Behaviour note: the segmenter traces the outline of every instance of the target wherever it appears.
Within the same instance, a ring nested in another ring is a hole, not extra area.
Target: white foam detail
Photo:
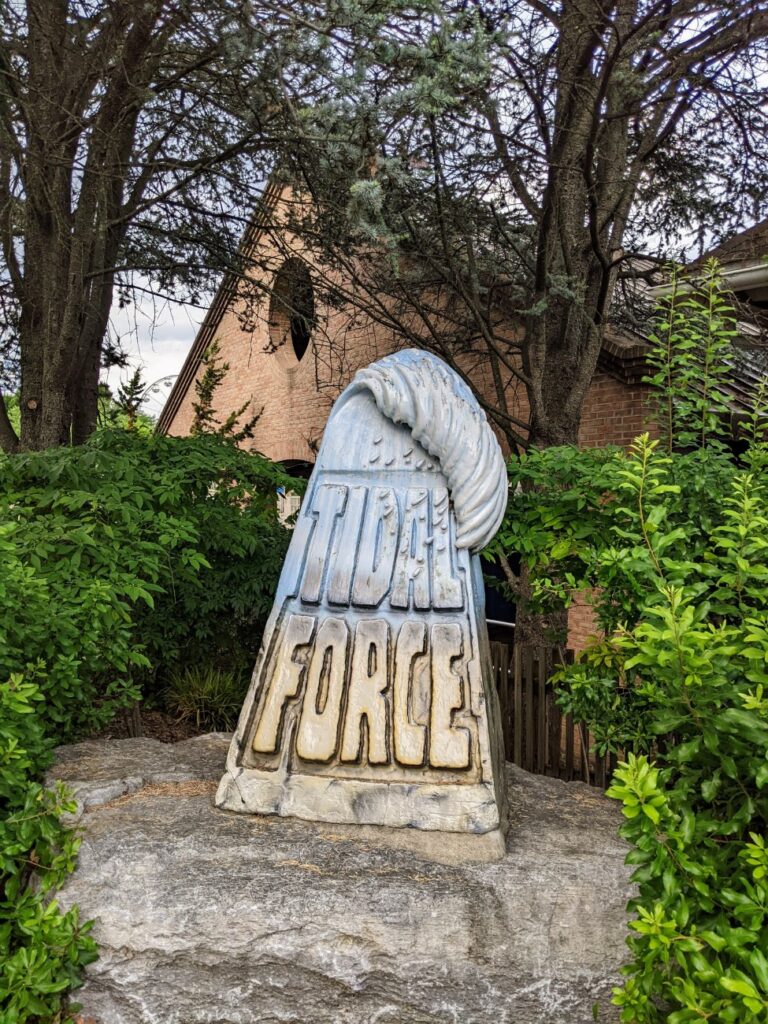
[[[476,398],[461,378],[436,356],[419,350],[409,349],[385,357],[357,373],[344,397],[362,389],[369,389],[381,413],[394,422],[406,424],[415,440],[439,462],[450,492],[457,524],[456,546],[477,552],[495,536],[504,516],[507,502],[508,480],[501,449]]]

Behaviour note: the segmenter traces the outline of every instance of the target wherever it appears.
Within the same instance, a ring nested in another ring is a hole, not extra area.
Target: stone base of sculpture
[[[470,807],[464,806],[465,793],[437,794],[437,802],[431,801],[429,793],[409,794],[404,789],[390,791],[376,783],[367,793],[363,784],[348,782],[327,793],[313,781],[296,775],[286,779],[284,787],[269,792],[254,772],[246,769],[232,774],[228,771],[220,782],[215,801],[220,809],[247,813],[270,814],[338,825],[342,830],[352,827],[360,840],[368,839],[380,846],[411,851],[447,864],[486,863],[503,858],[506,847],[506,822],[487,831],[482,826],[494,820],[494,797],[487,791],[477,792],[477,799],[485,799],[485,806],[474,811],[470,794]],[[435,810],[442,811],[441,824],[436,823]],[[351,838],[352,834],[341,830],[340,837]],[[435,831],[440,833],[437,845]]]
[[[626,901],[635,894],[628,882],[627,846],[618,836],[621,808],[595,788],[534,775],[506,765],[514,838],[503,862],[478,864],[486,836],[336,824],[221,812],[210,806],[229,743],[222,734],[167,745],[150,739],[94,740],[60,749],[49,781],[63,780],[83,810],[80,826],[84,836],[76,869],[57,896],[63,908],[80,907],[80,920],[92,920],[100,957],[86,969],[86,985],[76,993],[82,1019],[114,1024],[193,1022],[324,1024],[588,1024],[598,1002],[600,1024],[618,1024],[619,1009],[611,1006],[610,995],[626,956]]]

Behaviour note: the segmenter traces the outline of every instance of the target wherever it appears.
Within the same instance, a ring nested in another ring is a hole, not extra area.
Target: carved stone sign
[[[286,815],[309,819],[485,834],[504,829],[504,799],[497,703],[491,680],[478,551],[498,530],[507,501],[507,478],[500,448],[475,398],[460,378],[436,357],[412,349],[389,356],[359,372],[334,406],[289,548],[262,647],[215,802],[228,810]]]

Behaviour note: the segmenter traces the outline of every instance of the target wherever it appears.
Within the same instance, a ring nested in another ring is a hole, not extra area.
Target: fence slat
[[[514,720],[514,743],[512,761],[521,768],[523,764],[522,756],[523,716],[522,681],[522,645],[515,645],[513,652],[513,670],[514,708],[513,712]]]
[[[605,757],[595,752],[594,756],[595,770],[595,778],[594,783],[596,787],[605,789],[605,779],[606,775],[605,770]]]
[[[590,783],[591,779],[590,765],[589,760],[590,742],[588,730],[583,723],[578,723],[577,727],[578,731],[580,746],[580,769],[578,777],[588,784]]]
[[[548,676],[548,653],[544,648],[538,651],[537,676],[537,722],[536,745],[536,771],[540,774],[544,774],[546,770],[547,748],[546,713],[546,691]]]
[[[590,752],[593,739],[583,723],[575,722],[572,714],[563,715],[556,701],[555,691],[551,678],[555,667],[573,662],[573,652],[552,648],[538,648],[531,645],[494,642],[490,644],[492,677],[498,696],[505,757],[526,770],[568,780],[579,779],[604,789],[608,787],[618,759],[612,754],[600,757]]]
[[[574,722],[572,713],[568,713],[566,717],[566,753],[565,776],[566,781],[572,781],[574,777]]]
[[[531,772],[535,770],[534,749],[535,742],[534,691],[534,667],[533,663],[534,651],[532,647],[526,646],[523,653],[524,702],[525,706],[525,742],[524,749],[525,769]]]
[[[562,718],[560,709],[556,702],[553,688],[549,688],[547,694],[547,715],[548,727],[547,746],[548,750],[547,763],[547,774],[557,778],[561,777]]]
[[[500,670],[500,665],[502,654],[501,645],[493,642],[489,643],[491,662],[492,676],[498,699],[502,734],[506,749],[506,738],[504,731],[507,710],[506,705],[507,694],[503,686]]]
[[[504,694],[504,712],[502,720],[505,750],[511,747],[512,710],[510,697],[509,658],[510,651],[507,644],[499,644],[499,685]]]

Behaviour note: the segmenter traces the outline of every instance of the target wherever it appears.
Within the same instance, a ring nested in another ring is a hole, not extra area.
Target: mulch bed
[[[131,738],[138,735],[158,740],[165,743],[174,743],[201,734],[204,730],[197,728],[195,721],[191,719],[180,720],[165,712],[153,709],[142,709],[139,715],[118,714],[112,722],[100,732],[96,738],[103,739],[118,739]]]

